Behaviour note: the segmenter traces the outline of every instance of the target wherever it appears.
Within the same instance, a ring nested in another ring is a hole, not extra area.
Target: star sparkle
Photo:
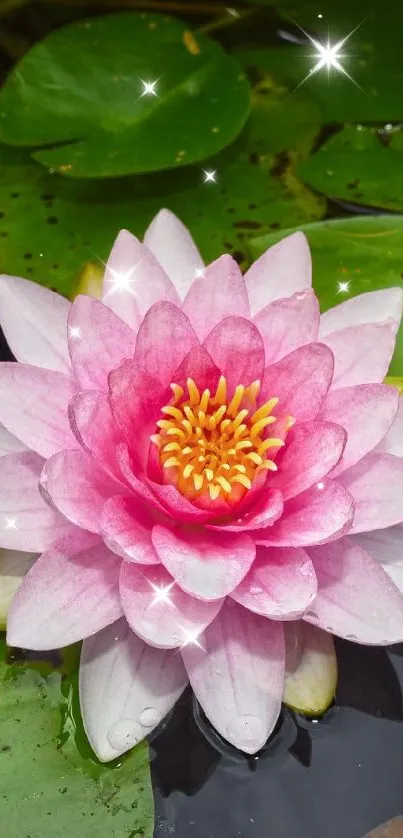
[[[195,278],[204,278],[204,269],[200,268],[196,268],[194,274]]]
[[[344,293],[348,293],[350,284],[350,281],[346,281],[342,282],[338,282],[338,289],[337,294]]]
[[[119,271],[109,268],[108,271],[111,277],[104,280],[105,285],[110,283],[110,288],[104,296],[104,299],[119,291],[127,292],[136,297],[136,293],[132,286],[139,280],[133,277],[144,260],[143,259],[127,271]]]
[[[75,339],[80,339],[81,337],[80,327],[75,327],[69,326],[69,337]]]
[[[17,519],[13,518],[5,517],[6,526],[6,530],[17,529],[17,522],[16,524]]]
[[[217,181],[217,170],[204,170],[203,168],[204,183],[216,183]]]
[[[342,60],[351,57],[342,51],[346,43],[362,24],[362,21],[344,37],[335,43],[331,42],[330,38],[324,43],[313,37],[301,27],[297,24],[300,29],[314,47],[316,51],[309,56],[312,58],[317,58],[316,62],[307,74],[297,86],[295,90],[302,86],[307,80],[325,68],[329,77],[331,70],[335,70],[339,73],[345,76],[359,89],[364,92],[360,86],[347,71],[341,62]]]
[[[175,584],[175,581],[165,586],[156,584],[150,581],[149,582],[150,586],[154,592],[154,596],[150,605],[150,607],[154,606],[158,604],[165,604],[173,606],[172,598],[170,593]]]
[[[142,98],[145,96],[152,96],[157,97],[158,93],[156,89],[159,79],[152,81],[146,81],[140,78],[143,88],[140,98]]]
[[[201,633],[201,629],[195,629],[191,630],[181,627],[184,637],[181,647],[182,649],[189,645],[193,645],[205,652],[206,651],[199,639]]]

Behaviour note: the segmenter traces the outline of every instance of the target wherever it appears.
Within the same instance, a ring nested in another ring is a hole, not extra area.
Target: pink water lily
[[[0,282],[0,321],[17,362],[0,365],[2,482],[0,505],[0,548],[41,553],[16,594],[8,620],[8,643],[42,651],[83,640],[80,669],[80,697],[85,729],[100,760],[113,759],[149,733],[170,710],[189,681],[207,717],[224,738],[248,754],[260,750],[272,731],[279,715],[284,686],[286,645],[288,670],[300,664],[307,635],[326,639],[331,633],[365,644],[390,644],[403,640],[403,562],[401,556],[403,509],[403,415],[396,390],[384,384],[401,315],[402,293],[398,288],[370,293],[345,301],[321,316],[311,285],[311,260],[306,238],[297,232],[269,249],[243,277],[236,262],[226,254],[205,268],[187,229],[166,209],[153,220],[142,243],[125,230],[118,235],[106,268],[102,301],[80,295],[73,303],[27,280],[4,276]]]

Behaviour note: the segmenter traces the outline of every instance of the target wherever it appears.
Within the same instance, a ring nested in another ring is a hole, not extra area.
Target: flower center
[[[201,394],[192,378],[187,379],[187,393],[178,384],[172,383],[173,400],[161,410],[165,417],[156,422],[160,431],[150,438],[158,446],[160,463],[170,474],[170,478],[185,496],[194,497],[207,493],[213,501],[220,497],[229,502],[236,502],[251,486],[255,476],[265,470],[277,471],[277,466],[271,458],[284,443],[281,438],[268,435],[267,429],[277,421],[272,412],[278,402],[278,398],[272,398],[256,410],[256,402],[260,389],[260,382],[256,381],[248,386],[238,385],[232,394],[227,393],[226,377],[221,376],[214,396],[206,388]]]

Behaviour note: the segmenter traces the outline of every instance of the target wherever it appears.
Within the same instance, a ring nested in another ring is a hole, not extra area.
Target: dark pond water
[[[380,824],[403,812],[403,644],[384,650],[338,641],[340,677],[336,704],[322,720],[310,721],[285,712],[281,725],[266,749],[259,758],[246,759],[217,738],[193,707],[191,695],[185,694],[165,729],[151,744],[154,754],[152,766],[156,806],[156,838],[173,835],[177,838],[360,838]]]

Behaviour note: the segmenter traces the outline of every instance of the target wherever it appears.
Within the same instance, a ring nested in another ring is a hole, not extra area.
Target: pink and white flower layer
[[[364,644],[389,644],[403,640],[403,563],[401,557],[403,509],[403,415],[396,390],[384,384],[401,315],[401,290],[372,292],[344,302],[321,316],[312,288],[309,246],[300,232],[269,249],[243,277],[233,259],[226,254],[205,269],[188,231],[165,209],[152,221],[143,244],[126,231],[120,232],[107,265],[102,302],[82,295],[72,303],[52,292],[19,278],[2,277],[0,288],[0,322],[18,363],[0,364],[1,465],[0,547],[42,553],[24,580],[14,600],[8,622],[8,643],[40,650],[63,646],[84,638],[80,672],[80,699],[87,734],[99,758],[106,761],[118,756],[151,731],[174,704],[189,680],[203,709],[217,730],[235,746],[251,754],[261,748],[273,729],[280,711],[285,669],[285,633],[307,623]],[[282,413],[296,420],[275,455],[277,470],[261,472],[236,503],[183,493],[161,465],[152,442],[171,381],[184,388],[188,378],[213,393],[223,374],[230,389],[261,381],[256,406],[275,396]]]

